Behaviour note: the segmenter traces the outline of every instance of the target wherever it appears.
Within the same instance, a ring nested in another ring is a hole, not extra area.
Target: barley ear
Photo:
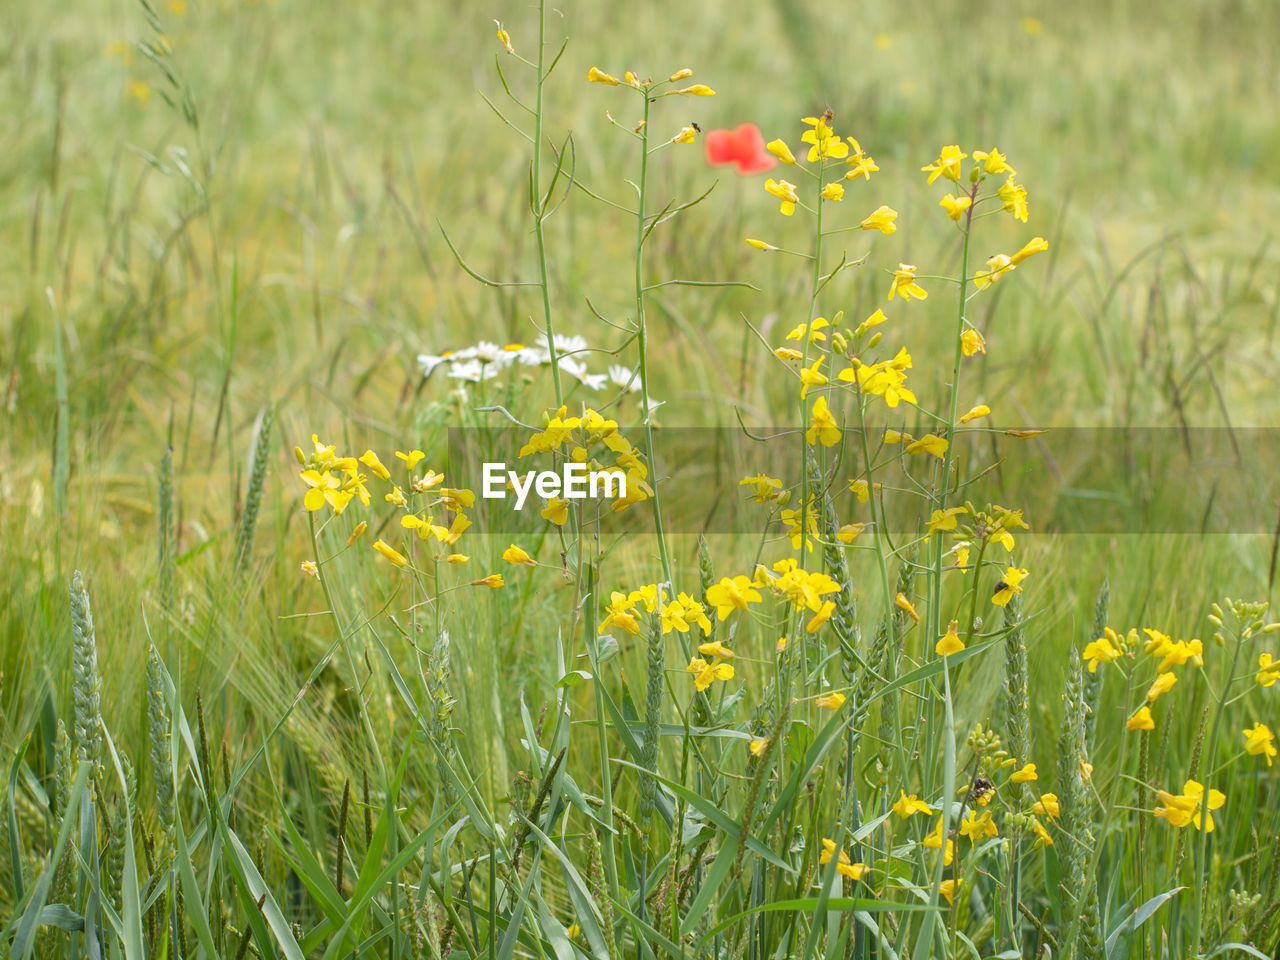
[[[1097,713],[1100,701],[1103,676],[1103,670],[1085,675],[1085,702],[1087,707],[1086,722],[1086,747],[1092,753],[1095,742]],[[1092,632],[1089,637],[1090,641],[1103,636],[1108,621],[1110,592],[1108,580],[1103,580],[1096,599]]]
[[[101,720],[100,709],[101,681],[98,671],[94,626],[89,598],[80,571],[74,571],[70,589],[70,600],[73,642],[74,704],[74,731],[77,759],[82,762],[87,761],[93,764],[93,781],[97,781],[101,774]]]
[[[241,520],[237,534],[235,561],[237,575],[243,577],[250,560],[269,459],[269,447],[274,416],[272,407],[268,404],[259,414],[252,447],[249,485],[246,494]]]

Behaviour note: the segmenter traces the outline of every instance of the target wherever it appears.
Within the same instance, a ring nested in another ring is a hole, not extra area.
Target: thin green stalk
[[[1232,680],[1236,676],[1244,640],[1243,626],[1238,623],[1234,631],[1235,643],[1230,667],[1225,676],[1210,729],[1209,739],[1197,775],[1203,784],[1204,793],[1201,805],[1200,815],[1205,818],[1209,817],[1208,803],[1212,784],[1206,781],[1211,777],[1203,771],[1215,771],[1215,761],[1222,718],[1228,701],[1227,693]],[[1203,935],[1203,903],[1207,869],[1209,830],[1203,828],[1199,833],[1198,854],[1196,864],[1196,882],[1194,886],[1195,954],[1201,954]]]
[[[651,498],[655,529],[665,582],[675,587],[669,553],[664,530],[659,487],[654,452],[647,349],[648,343],[645,310],[645,288],[643,278],[644,246],[647,226],[646,207],[649,139],[650,100],[647,91],[642,91],[644,104],[642,125],[640,131],[640,168],[637,189],[638,196],[634,276],[639,373],[644,424],[645,452],[651,473],[653,494]]]
[[[543,144],[545,67],[545,0],[538,0],[538,44],[537,73],[530,203],[534,218],[534,225],[544,325],[557,409],[564,403],[558,358],[556,350],[550,298],[545,234],[544,227],[545,213],[541,179]]]

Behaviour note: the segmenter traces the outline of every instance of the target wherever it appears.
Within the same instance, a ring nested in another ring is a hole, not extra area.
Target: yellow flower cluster
[[[591,474],[621,471],[627,476],[626,494],[613,500],[611,509],[616,512],[652,496],[652,487],[647,483],[648,469],[641,454],[619,431],[618,423],[587,407],[580,416],[567,416],[567,406],[561,406],[556,412],[545,415],[546,427],[532,435],[517,454],[521,458],[537,454],[562,453],[574,462],[586,464]],[[557,497],[549,503],[540,516],[561,527],[568,518],[568,501]],[[596,458],[612,455],[613,467],[607,467]]]
[[[613,626],[631,635],[638,635],[640,631],[638,610],[656,616],[663,635],[674,631],[684,633],[690,630],[691,625],[697,625],[703,632],[704,636],[710,634],[713,625],[706,615],[704,605],[682,591],[674,599],[670,598],[666,590],[650,584],[627,593],[613,591],[604,616],[597,631],[602,634]]]

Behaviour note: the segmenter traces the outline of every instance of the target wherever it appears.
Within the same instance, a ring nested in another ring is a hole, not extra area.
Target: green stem
[[[638,199],[634,279],[641,401],[644,422],[645,452],[649,467],[653,494],[651,498],[655,528],[665,581],[675,590],[671,563],[664,530],[656,463],[654,455],[647,352],[647,326],[645,314],[645,287],[643,279],[644,248],[646,229],[646,206],[649,136],[650,101],[647,91],[642,91],[644,99],[643,121],[640,131],[640,170],[637,185]]]
[[[541,186],[542,146],[544,117],[545,51],[545,0],[538,0],[538,44],[537,75],[530,204],[533,215],[545,333],[557,408],[564,403],[558,358],[555,343],[549,289],[546,244],[544,229],[545,214]]]
[[[1207,820],[1211,816],[1208,804],[1212,785],[1209,781],[1216,766],[1215,761],[1221,723],[1227,703],[1227,693],[1237,670],[1240,655],[1244,641],[1238,626],[1235,632],[1235,646],[1230,667],[1220,695],[1217,699],[1217,706],[1210,730],[1209,740],[1203,753],[1197,776],[1204,787],[1199,812],[1202,819],[1196,865],[1196,882],[1194,888],[1195,944],[1194,954],[1199,955],[1201,951],[1203,932],[1203,900],[1206,881],[1209,833]],[[1203,771],[1211,771],[1207,776]]]

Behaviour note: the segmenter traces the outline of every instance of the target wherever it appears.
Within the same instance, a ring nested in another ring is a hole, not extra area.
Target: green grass
[[[0,856],[0,939],[39,957],[81,956],[99,924],[106,956],[433,956],[443,937],[463,956],[609,955],[1034,955],[1082,912],[1056,880],[1072,837],[1043,852],[1022,835],[1020,900],[1043,924],[1007,929],[1009,864],[991,847],[930,937],[933,865],[915,847],[896,864],[910,885],[835,883],[816,857],[820,839],[884,815],[900,788],[940,798],[944,709],[954,712],[958,783],[979,768],[966,737],[977,722],[1009,737],[999,611],[982,609],[992,647],[943,674],[925,629],[945,623],[968,585],[916,591],[926,624],[876,647],[887,598],[875,550],[849,551],[859,658],[901,645],[894,670],[937,669],[900,689],[855,667],[827,631],[811,649],[833,685],[870,696],[832,715],[812,707],[814,662],[773,658],[786,618],[732,621],[738,673],[723,700],[694,701],[682,649],[670,640],[660,665],[659,815],[645,823],[646,637],[621,634],[618,656],[601,662],[594,631],[604,596],[661,578],[655,544],[632,537],[593,566],[569,534],[520,541],[552,569],[509,569],[499,558],[511,537],[466,534],[459,589],[414,612],[424,587],[363,548],[400,532],[378,489],[361,548],[341,552],[356,508],[321,532],[327,591],[298,569],[314,553],[292,448],[316,433],[345,452],[420,448],[441,469],[448,425],[503,426],[419,371],[413,357],[486,340],[533,342],[543,323],[538,287],[482,287],[458,267],[444,232],[476,273],[509,282],[538,276],[527,194],[529,148],[480,99],[507,107],[493,57],[522,97],[532,83],[495,44],[490,17],[501,18],[520,54],[535,56],[537,10],[514,2],[460,15],[444,5],[189,2],[184,13],[122,1],[6,9],[0,53],[0,418],[0,678],[0,738],[7,781]],[[1031,194],[1030,224],[999,217],[978,225],[974,262],[1043,234],[1053,246],[974,303],[989,354],[965,365],[963,403],[990,403],[998,427],[1267,427],[1276,421],[1280,153],[1267,2],[1084,5],[1004,10],[957,0],[938,6],[869,3],[850,10],[782,0],[740,8],[725,3],[571,7],[547,13],[549,55],[570,40],[546,87],[546,137],[557,146],[572,132],[575,180],[611,202],[632,202],[637,155],[605,110],[629,130],[638,101],[584,81],[588,66],[661,77],[686,64],[718,94],[654,105],[655,143],[694,120],[705,130],[751,121],[797,148],[801,118],[828,107],[883,168],[868,184],[853,182],[835,215],[852,225],[881,202],[900,210],[896,235],[845,233],[828,244],[868,258],[822,290],[820,312],[854,324],[884,302],[889,270],[902,259],[933,275],[957,272],[961,245],[919,170],[945,143],[1002,148]],[[1188,888],[1104,951],[1114,958],[1276,947],[1277,777],[1258,757],[1241,756],[1219,776],[1228,797],[1210,841],[1152,818],[1152,785],[1176,792],[1212,746],[1220,763],[1240,752],[1240,729],[1275,714],[1275,690],[1255,689],[1229,708],[1215,744],[1203,722],[1232,648],[1213,645],[1208,605],[1224,596],[1275,599],[1274,538],[1263,530],[1225,534],[1049,534],[1031,512],[1016,561],[1033,572],[1023,599],[1032,759],[1058,794],[1065,664],[1092,636],[1095,596],[1109,582],[1109,624],[1206,639],[1205,677],[1181,667],[1182,686],[1157,702],[1155,733],[1122,730],[1152,671],[1140,647],[1129,688],[1106,666],[1083,837],[1106,934],[1137,907],[1176,886]],[[808,250],[813,227],[800,215],[786,221],[756,179],[706,167],[701,145],[664,148],[649,164],[648,210],[715,190],[652,237],[643,276],[745,281],[758,288],[666,287],[646,297],[647,362],[660,425],[763,429],[797,422],[796,395],[747,324],[775,345],[806,313],[811,281],[803,264],[747,248],[744,236]],[[576,189],[545,225],[555,328],[636,359],[625,327],[635,315],[634,220]],[[891,309],[885,344],[909,344],[921,407],[944,410],[950,396],[955,299],[936,282],[929,302]],[[76,740],[69,581],[81,569],[92,600],[105,743],[88,768],[59,756],[58,723]],[[145,666],[152,645],[162,660],[178,820],[160,820]],[[641,874],[661,885],[674,847],[663,813],[688,817],[677,860],[690,886],[673,919],[668,896],[637,897]],[[716,578],[750,572],[760,535],[714,534],[707,543]],[[548,375],[491,395],[528,424],[555,403]],[[1157,516],[1191,469],[1178,449],[1159,450],[1147,473]],[[696,530],[668,539],[677,588],[700,596]],[[1274,507],[1267,450],[1244,449],[1243,470]],[[1088,477],[1084,454],[1055,465],[1079,485],[1116,489],[1121,479]],[[748,759],[742,738],[785,732],[766,764]],[[1245,647],[1241,691],[1273,635]],[[465,581],[502,568],[509,586],[488,592]],[[644,436],[632,401],[617,418],[637,446]],[[171,519],[165,520],[165,456],[173,447]],[[788,552],[775,533],[760,555],[769,564]],[[257,502],[251,545],[242,555],[248,502]],[[884,855],[888,841],[874,828],[858,838]],[[970,497],[1008,503],[994,481]],[[683,737],[685,716],[719,735]],[[900,406],[903,429],[931,429]],[[828,897],[863,897],[855,914]],[[893,842],[925,833],[916,817]],[[558,688],[572,669],[596,676]]]

